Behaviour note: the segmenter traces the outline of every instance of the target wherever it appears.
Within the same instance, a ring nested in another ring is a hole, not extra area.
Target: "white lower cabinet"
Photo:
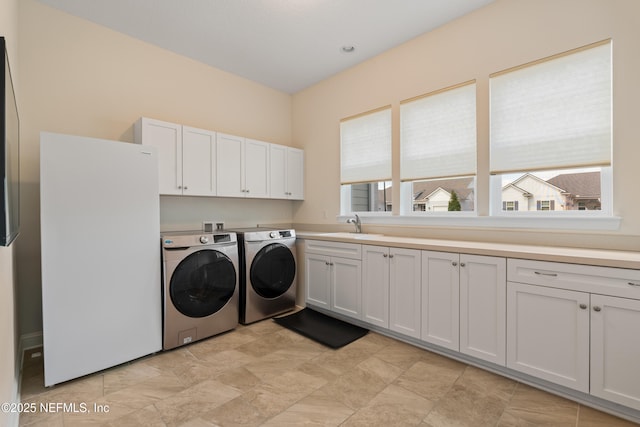
[[[457,351],[459,350],[459,254],[428,251],[422,251],[422,294],[421,301],[422,309],[421,340]]]
[[[505,317],[506,295],[506,259],[498,257],[428,251],[422,251],[422,327],[421,340],[504,366],[505,362],[505,338],[506,330]]]
[[[507,331],[507,367],[635,409],[640,411],[640,370],[636,367],[640,356],[640,341],[637,330],[640,320],[640,270],[634,270],[537,261],[510,259],[508,264]]]
[[[357,319],[361,319],[362,271],[362,262],[360,258],[360,245],[344,243],[314,241],[308,240],[306,244],[305,259],[305,277],[307,302],[313,305],[333,311]]]
[[[362,303],[362,319],[371,324],[385,328],[389,328],[389,274],[390,268],[388,260],[389,249],[385,247],[364,245],[362,253],[363,270],[362,277],[363,290]]]
[[[519,283],[508,282],[507,326],[507,367],[558,384],[587,393],[589,388],[589,297],[586,293]]]
[[[460,254],[460,352],[474,357],[500,365],[505,366],[506,360],[506,259],[498,257]]]
[[[305,244],[305,279],[308,303],[410,337],[498,365],[534,378],[546,381],[640,411],[640,341],[637,330],[640,325],[640,270],[431,251],[345,243],[307,240]]]
[[[386,328],[402,334],[416,338],[420,338],[420,303],[421,259],[419,250],[363,245],[363,308],[362,319],[369,323]]]
[[[640,340],[638,330],[640,323],[640,300],[614,297],[592,294],[591,299],[591,394],[598,397],[640,410],[640,370],[637,365],[640,360]]]

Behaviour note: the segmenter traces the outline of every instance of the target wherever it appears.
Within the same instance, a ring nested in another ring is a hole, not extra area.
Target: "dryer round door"
[[[264,298],[271,299],[276,298],[284,294],[293,284],[296,272],[296,266],[295,259],[290,249],[285,245],[278,243],[272,243],[260,249],[253,259],[250,269],[250,276],[251,286],[258,295]]]
[[[202,250],[191,254],[181,261],[172,274],[170,282],[169,291],[171,300],[176,309],[186,316],[196,318],[205,317],[215,313],[227,304],[235,292],[237,280],[235,268],[230,258],[220,252],[213,250]]]

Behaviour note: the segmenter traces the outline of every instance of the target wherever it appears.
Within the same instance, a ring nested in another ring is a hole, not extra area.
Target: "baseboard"
[[[22,356],[24,353],[24,351],[34,348],[41,347],[43,344],[43,335],[42,330],[38,332],[30,333],[21,335],[20,339],[19,350],[19,354],[22,361]],[[22,367],[22,362],[19,366]]]

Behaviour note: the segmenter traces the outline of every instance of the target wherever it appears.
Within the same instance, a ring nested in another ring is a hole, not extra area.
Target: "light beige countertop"
[[[379,234],[340,232],[316,232],[300,230],[296,230],[296,237],[303,239],[308,239],[404,248],[493,256],[590,265],[636,269],[640,269],[640,251],[625,251],[573,248],[569,247],[539,246],[454,240],[402,237]]]

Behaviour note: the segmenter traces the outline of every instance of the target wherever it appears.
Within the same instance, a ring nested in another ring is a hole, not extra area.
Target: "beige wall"
[[[293,138],[303,144],[307,158],[306,181],[307,200],[295,212],[294,220],[298,224],[336,224],[336,216],[339,212],[339,119],[382,106],[392,105],[394,124],[394,187],[398,185],[399,149],[399,102],[405,99],[463,82],[476,79],[478,89],[478,211],[481,216],[488,213],[489,178],[488,173],[489,147],[488,74],[607,38],[613,38],[614,74],[614,213],[622,217],[621,229],[607,233],[473,229],[449,227],[367,227],[371,230],[433,237],[625,249],[638,249],[640,245],[640,198],[637,191],[640,178],[637,161],[640,156],[637,127],[637,100],[640,96],[640,2],[635,0],[498,0],[488,6],[339,74],[293,96]]]
[[[16,259],[15,250],[16,245],[15,241],[10,247],[0,247],[0,399],[0,403],[9,402],[18,402],[19,361],[17,336],[16,291],[17,282],[14,268]],[[18,86],[18,56],[17,52],[18,44],[17,38],[18,34],[18,0],[0,0],[0,35],[5,37],[17,96],[20,102],[20,94]],[[17,426],[18,415],[0,411],[0,426]]]
[[[24,191],[23,232],[17,249],[18,271],[20,278],[19,310],[22,335],[41,332],[41,301],[39,211],[39,131],[49,131],[133,142],[133,123],[142,116],[283,144],[291,146],[291,97],[287,94],[276,91],[53,9],[33,0],[21,0],[19,13],[21,78],[23,91],[21,114],[23,118],[23,187]],[[163,198],[161,202],[163,230],[199,228],[204,220],[222,220],[229,226],[249,226],[258,223],[291,221],[293,201],[258,202],[231,199],[179,198]],[[90,244],[113,244],[112,236],[101,236],[98,226]]]

